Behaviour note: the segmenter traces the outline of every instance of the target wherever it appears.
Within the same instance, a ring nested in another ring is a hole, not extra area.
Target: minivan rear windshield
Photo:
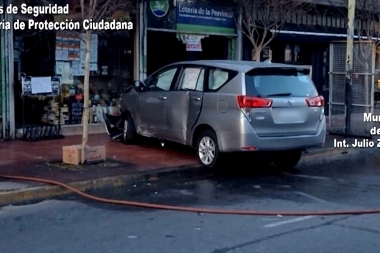
[[[288,96],[303,97],[315,96],[319,94],[318,93],[314,85],[309,76],[308,71],[304,71],[300,69],[294,68],[263,68],[259,69],[255,69],[250,71],[245,74],[246,91],[246,95],[254,96],[267,97],[284,97]]]

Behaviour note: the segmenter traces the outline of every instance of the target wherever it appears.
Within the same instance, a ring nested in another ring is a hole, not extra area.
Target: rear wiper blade
[[[275,94],[271,94],[267,95],[267,97],[282,96],[290,96],[293,94],[291,93],[273,93]]]

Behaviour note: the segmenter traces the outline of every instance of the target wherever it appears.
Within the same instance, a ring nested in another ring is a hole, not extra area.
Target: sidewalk
[[[74,166],[64,165],[59,162],[62,157],[62,146],[78,144],[81,142],[81,136],[69,136],[60,140],[55,140],[31,142],[20,141],[0,142],[0,174],[4,175],[25,176],[54,180],[70,184],[80,190],[84,191],[102,187],[113,187],[133,181],[140,181],[153,179],[166,174],[199,168],[194,150],[175,144],[166,144],[162,148],[157,140],[148,140],[140,145],[125,145],[117,141],[111,141],[107,135],[90,135],[89,146],[100,145],[105,145],[107,152],[107,163],[82,166]],[[27,182],[11,181],[0,178],[0,206],[7,204],[52,197],[68,193],[60,187]],[[365,151],[374,152],[379,149],[333,148],[334,138],[343,141],[344,137],[327,135],[325,147],[312,149],[303,156],[302,161],[309,161],[326,158],[343,154],[351,154]],[[347,141],[352,144],[352,138]]]

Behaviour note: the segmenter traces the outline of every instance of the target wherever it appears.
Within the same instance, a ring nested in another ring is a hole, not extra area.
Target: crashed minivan
[[[309,148],[323,146],[326,138],[326,122],[324,110],[324,99],[317,91],[309,75],[309,69],[304,67],[266,62],[237,61],[227,60],[204,60],[172,63],[158,70],[142,81],[136,81],[133,90],[123,96],[121,106],[124,112],[124,142],[131,142],[138,135],[195,147],[199,162],[210,169],[216,167],[224,154],[232,152],[264,152],[270,154],[275,165],[293,167],[300,161],[303,151]]]

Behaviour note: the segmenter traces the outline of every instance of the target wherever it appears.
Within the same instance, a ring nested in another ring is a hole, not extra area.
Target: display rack
[[[69,110],[61,107],[60,95],[61,79],[59,76],[40,77],[32,77],[24,75],[22,78],[22,82],[23,124],[23,135],[22,139],[28,141],[59,139],[64,138],[61,129],[61,125],[67,116],[65,114]],[[27,105],[31,109],[29,113],[35,117],[40,117],[38,123],[31,124],[25,120],[25,109]],[[44,107],[42,111],[35,110],[34,102],[42,100],[48,100],[48,105]],[[25,103],[27,99],[29,103]]]

